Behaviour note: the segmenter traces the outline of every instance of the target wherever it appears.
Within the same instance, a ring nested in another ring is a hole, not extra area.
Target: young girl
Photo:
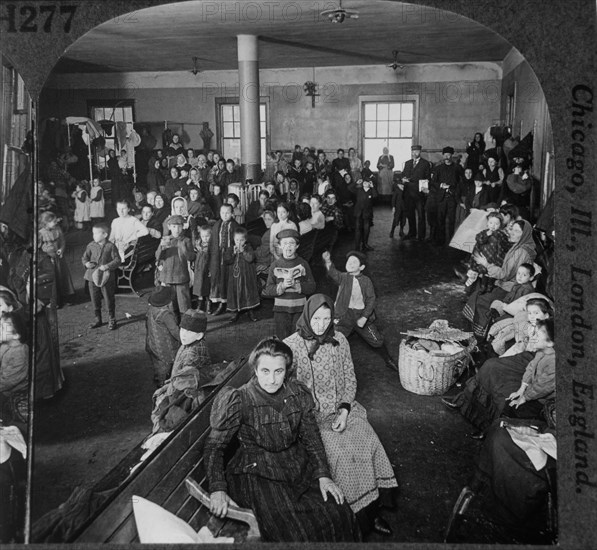
[[[99,177],[94,177],[92,181],[92,186],[90,192],[90,217],[92,222],[95,223],[103,220],[105,213],[105,203],[103,190],[101,186]]]
[[[556,389],[555,382],[556,358],[554,347],[554,324],[552,319],[537,321],[536,327],[535,346],[536,352],[535,356],[527,366],[522,379],[520,387],[505,399],[510,403],[502,412],[503,416],[518,418],[539,418],[545,401],[555,396]]]
[[[75,291],[66,259],[64,256],[66,245],[66,241],[62,230],[58,224],[58,218],[51,212],[44,212],[39,215],[39,246],[50,258],[54,267],[57,294],[56,299],[56,303],[57,307],[61,307],[66,297],[74,295]]]
[[[320,229],[320,230],[325,228],[325,218],[321,210],[322,202],[322,197],[317,194],[313,194],[310,199],[310,203],[312,215],[310,220],[312,225],[314,229]]]
[[[270,250],[274,258],[277,259],[281,257],[281,251],[277,237],[277,234],[283,230],[288,229],[293,229],[298,232],[298,226],[289,219],[290,213],[290,209],[287,203],[282,202],[277,205],[277,216],[278,220],[272,225],[270,235]]]
[[[222,189],[220,184],[216,182],[213,185],[212,189],[211,202],[210,206],[212,211],[217,216],[220,211],[221,206],[224,204],[222,193]]]
[[[487,228],[477,234],[475,238],[476,243],[472,253],[466,280],[465,287],[467,293],[472,292],[475,281],[480,277],[480,282],[479,286],[481,293],[491,292],[495,284],[495,280],[488,277],[486,268],[476,263],[473,259],[474,254],[482,254],[491,264],[501,267],[505,256],[511,245],[507,235],[501,228],[502,222],[499,213],[495,212],[490,212],[487,216]]]
[[[228,274],[227,309],[235,314],[231,321],[236,322],[242,312],[247,311],[251,320],[256,321],[253,309],[259,306],[260,300],[255,265],[255,253],[251,245],[247,241],[247,230],[239,226],[234,232],[234,247],[226,250],[224,256],[224,260],[229,266]]]
[[[72,196],[75,200],[75,208],[74,219],[76,228],[80,230],[85,229],[87,224],[91,221],[90,212],[90,202],[87,190],[87,182],[84,180],[77,184]]]
[[[238,196],[234,193],[229,193],[227,196],[227,202],[232,205],[233,209],[233,217],[237,223],[242,223],[242,211],[240,207],[240,200]]]
[[[209,269],[209,262],[210,258],[209,249],[209,243],[211,239],[212,228],[208,225],[204,225],[199,228],[198,234],[195,238],[195,245],[196,258],[194,268],[193,295],[197,297],[197,309],[208,313],[209,307],[209,297],[211,285],[211,281]]]
[[[552,310],[547,300],[543,298],[532,298],[527,301],[525,311],[519,313],[513,318],[512,323],[504,327],[496,336],[492,342],[492,346],[497,353],[502,357],[512,356],[527,351],[534,352],[536,349],[537,326],[539,321],[543,321],[552,317]],[[515,342],[510,348],[506,350],[506,344],[514,338]]]

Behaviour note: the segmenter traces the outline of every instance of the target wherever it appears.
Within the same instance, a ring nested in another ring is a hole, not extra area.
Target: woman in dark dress
[[[466,168],[470,168],[475,175],[478,172],[480,168],[482,156],[485,150],[486,145],[483,136],[479,131],[474,136],[473,141],[468,143],[466,151],[467,155]]]
[[[289,379],[287,372],[292,364],[292,352],[287,345],[274,338],[261,341],[251,353],[249,363],[256,375],[239,389],[225,387],[215,400],[211,415],[211,431],[205,446],[204,457],[209,485],[212,513],[219,517],[226,516],[231,498],[241,506],[251,508],[255,513],[263,541],[314,542],[358,541],[361,536],[354,516],[337,485],[332,481],[323,445],[314,416],[314,403],[309,390],[298,381]],[[224,452],[236,434],[241,445],[225,469]]]

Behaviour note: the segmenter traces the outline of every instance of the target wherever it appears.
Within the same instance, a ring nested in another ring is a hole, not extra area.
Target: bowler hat
[[[148,300],[149,304],[155,307],[162,307],[172,302],[172,287],[168,286],[160,286],[153,291]]]
[[[205,313],[198,310],[188,309],[182,316],[181,320],[180,327],[195,333],[202,333],[206,331],[207,325],[207,317]]]
[[[411,146],[411,150],[420,150],[418,151],[422,150],[422,146],[418,144]]]
[[[442,149],[442,154],[447,154],[445,153],[454,154],[454,148],[450,146],[447,146]]]

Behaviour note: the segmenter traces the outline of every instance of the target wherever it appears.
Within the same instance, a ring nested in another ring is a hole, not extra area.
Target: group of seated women
[[[283,341],[273,338],[262,340],[248,358],[255,377],[239,389],[225,388],[217,395],[211,414],[211,430],[204,452],[211,502],[211,511],[218,517],[226,516],[231,500],[255,512],[263,541],[357,541],[371,531],[386,535],[392,534],[389,525],[380,515],[380,507],[394,508],[396,480],[391,464],[378,438],[366,417],[366,411],[355,399],[357,384],[348,342],[344,336],[334,330],[332,299],[318,293],[309,299],[297,324],[297,331]],[[224,458],[227,447],[237,433],[240,446],[226,466]]]

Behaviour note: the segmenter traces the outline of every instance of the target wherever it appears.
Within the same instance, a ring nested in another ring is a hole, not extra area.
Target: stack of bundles
[[[399,356],[399,372],[402,385],[407,390],[420,395],[440,395],[446,392],[468,365],[471,360],[470,354],[476,345],[476,341],[472,333],[449,327],[448,322],[444,320],[436,320],[427,328],[414,330],[403,333],[408,337],[401,342]]]

